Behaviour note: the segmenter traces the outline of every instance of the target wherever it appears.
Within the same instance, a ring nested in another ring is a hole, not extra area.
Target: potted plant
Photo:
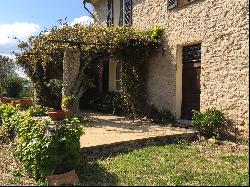
[[[21,108],[22,107],[30,107],[32,104],[32,100],[28,98],[23,98],[19,100]]]
[[[19,100],[12,100],[11,102],[12,106],[16,107],[19,103],[20,104]]]
[[[54,110],[52,111],[48,111],[48,116],[54,121],[60,121],[66,118],[67,112],[68,111],[62,110]]]
[[[79,179],[75,171],[75,169],[73,170],[66,170],[58,172],[57,171],[54,175],[46,176],[45,178],[47,181],[49,186],[61,186],[67,184],[75,184],[79,182]]]
[[[63,108],[61,109],[67,110],[68,114],[68,116],[71,116],[69,117],[73,116],[73,112],[72,107],[73,109],[73,103],[75,99],[75,96],[73,95],[69,95],[65,97],[64,97],[62,101],[61,107]]]
[[[3,103],[7,104],[11,104],[11,103],[13,99],[11,98],[3,97]]]

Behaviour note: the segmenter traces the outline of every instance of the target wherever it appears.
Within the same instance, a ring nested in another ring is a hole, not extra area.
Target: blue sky
[[[48,28],[57,24],[57,19],[63,19],[67,17],[68,22],[83,22],[90,21],[88,12],[83,8],[82,0],[0,0],[0,54],[10,54],[13,50],[17,52],[17,42],[10,38],[17,37],[22,40],[26,40],[30,35],[34,35],[36,34],[45,27]],[[92,7],[88,3],[87,7],[92,11]]]

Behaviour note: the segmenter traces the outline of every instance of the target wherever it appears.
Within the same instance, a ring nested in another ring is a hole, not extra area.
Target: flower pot
[[[79,179],[75,171],[76,170],[73,170],[62,174],[56,175],[46,176],[45,178],[47,181],[49,186],[61,186],[65,184],[75,184],[79,183]]]
[[[13,99],[5,97],[3,97],[3,103],[7,104],[11,104],[11,103]]]
[[[54,121],[58,121],[62,120],[66,117],[67,113],[65,110],[53,110],[55,111],[50,111],[48,112],[48,116]]]
[[[30,107],[32,104],[32,100],[31,99],[27,99],[24,98],[19,100],[20,102],[20,106],[23,107]]]
[[[11,102],[12,106],[16,107],[19,103],[20,104],[19,100],[12,100]]]

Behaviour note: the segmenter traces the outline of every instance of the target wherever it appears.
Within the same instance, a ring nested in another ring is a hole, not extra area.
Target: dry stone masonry
[[[75,50],[70,49],[66,49],[64,53],[63,68],[63,97],[69,95],[72,90],[77,78],[78,78],[79,71],[80,65],[80,52]]]
[[[156,24],[165,28],[164,41],[165,54],[158,53],[150,64],[149,69],[147,85],[148,93],[152,102],[160,109],[167,109],[179,116],[181,97],[180,98],[181,87],[181,72],[182,68],[181,55],[182,47],[190,44],[201,43],[201,49],[202,53],[201,60],[201,96],[201,112],[208,108],[215,107],[223,111],[227,117],[247,132],[249,128],[249,61],[249,11],[249,2],[245,0],[197,0],[187,5],[169,10],[167,8],[167,0],[133,0],[133,27],[148,28]],[[94,4],[96,17],[104,24],[107,16],[107,0],[102,0]]]

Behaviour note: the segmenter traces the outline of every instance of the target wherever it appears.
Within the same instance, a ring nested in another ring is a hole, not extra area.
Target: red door
[[[200,84],[201,62],[201,45],[199,44],[194,44],[196,45],[192,45],[183,47],[183,60],[182,81],[182,109],[181,118],[184,119],[191,119],[192,117],[192,110],[194,109],[198,111],[200,111]]]

